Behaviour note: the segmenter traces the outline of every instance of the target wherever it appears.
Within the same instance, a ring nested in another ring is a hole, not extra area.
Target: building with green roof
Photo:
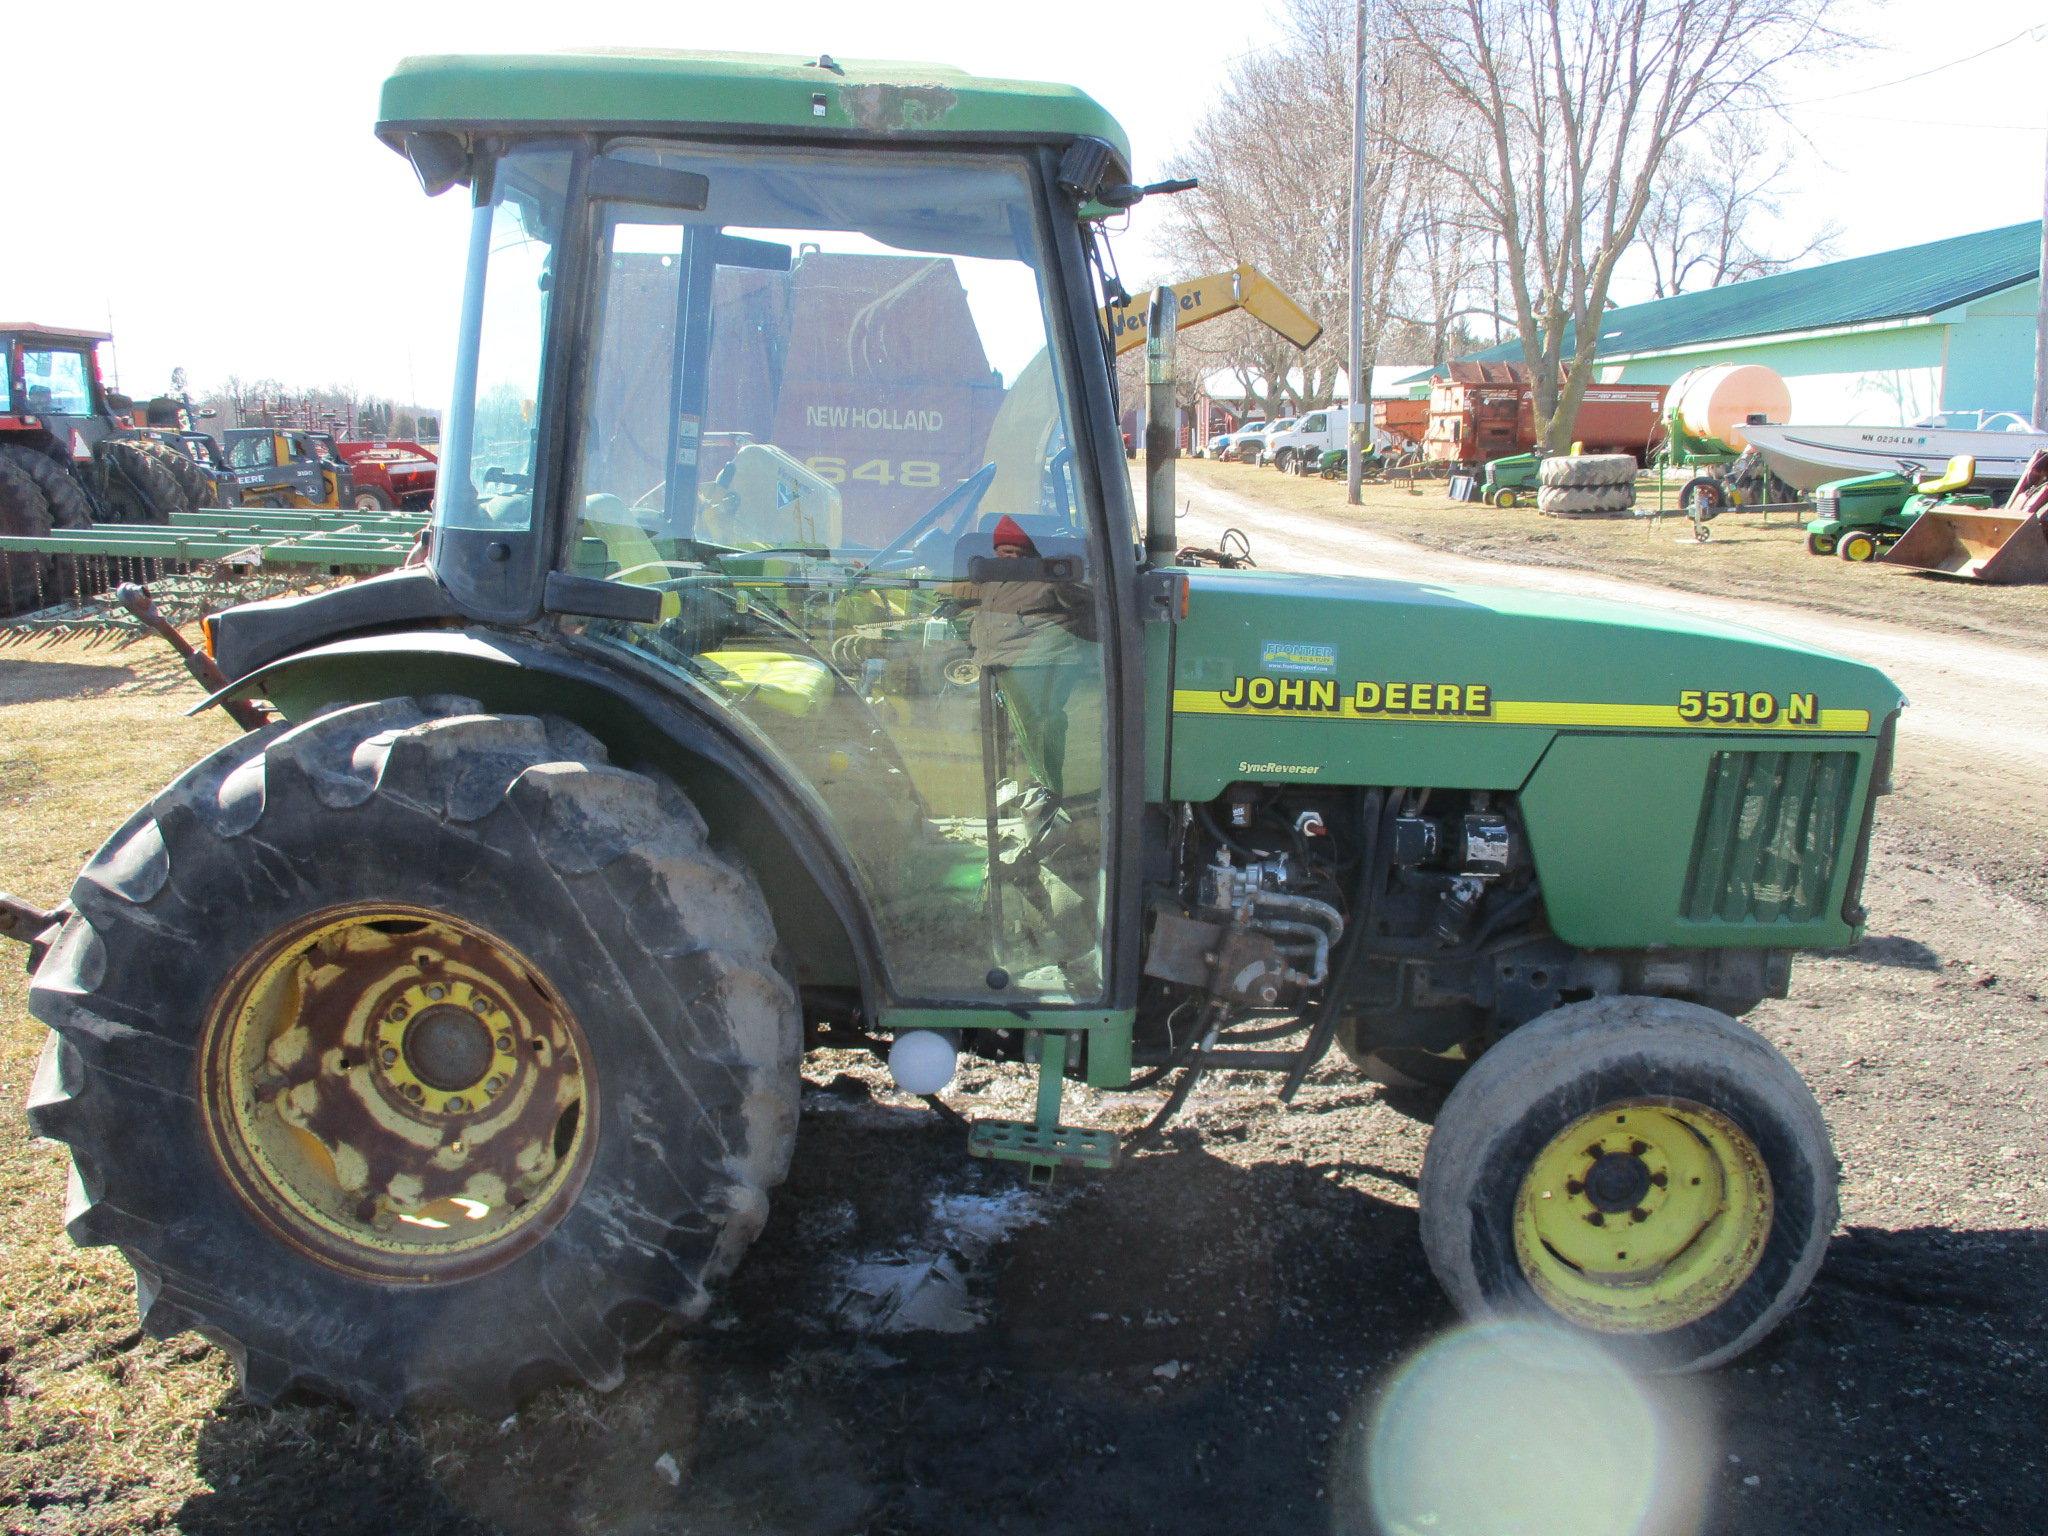
[[[1608,310],[1597,350],[1600,382],[1670,382],[1689,369],[1722,362],[1769,365],[1787,379],[1795,421],[1808,423],[1904,424],[1940,413],[2029,413],[2032,385],[2034,324],[2040,300],[2041,225],[2039,220]],[[1476,360],[1521,361],[1520,343],[1511,341],[1474,355]]]

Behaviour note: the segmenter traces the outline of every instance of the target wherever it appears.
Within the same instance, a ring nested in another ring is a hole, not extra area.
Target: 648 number
[[[830,484],[838,485],[853,481],[884,485],[898,484],[912,488],[936,488],[940,483],[941,466],[937,461],[870,459],[849,470],[847,459],[841,456],[815,455],[804,459],[805,466]]]

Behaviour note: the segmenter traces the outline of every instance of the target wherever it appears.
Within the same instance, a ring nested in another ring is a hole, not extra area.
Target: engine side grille
[[[1814,508],[1817,518],[1837,518],[1840,514],[1840,498],[1838,493],[1830,490],[1824,490],[1814,493]]]
[[[1843,850],[1848,813],[1856,781],[1856,755],[1848,752],[1728,752],[1716,753],[1712,759],[1686,876],[1682,915],[1692,921],[1754,923],[1811,921],[1821,916]]]

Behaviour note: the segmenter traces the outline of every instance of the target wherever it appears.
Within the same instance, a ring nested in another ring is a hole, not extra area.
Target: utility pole
[[[2040,259],[2038,276],[2039,296],[2036,321],[2034,382],[2031,424],[2039,431],[2048,431],[2048,153],[2044,153],[2044,188]]]
[[[1366,65],[1368,26],[1368,0],[1357,0],[1355,24],[1353,140],[1350,191],[1350,249],[1348,334],[1349,432],[1347,459],[1347,503],[1360,505],[1364,456],[1370,435],[1370,408],[1363,355],[1365,190],[1365,159],[1367,148]]]

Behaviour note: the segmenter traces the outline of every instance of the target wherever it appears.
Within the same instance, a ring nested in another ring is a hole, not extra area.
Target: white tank
[[[1670,413],[1686,432],[1696,437],[1715,439],[1740,453],[1748,444],[1742,426],[1754,414],[1773,424],[1787,424],[1791,410],[1790,392],[1783,378],[1769,366],[1750,364],[1720,364],[1689,370],[1672,383],[1668,396]]]

